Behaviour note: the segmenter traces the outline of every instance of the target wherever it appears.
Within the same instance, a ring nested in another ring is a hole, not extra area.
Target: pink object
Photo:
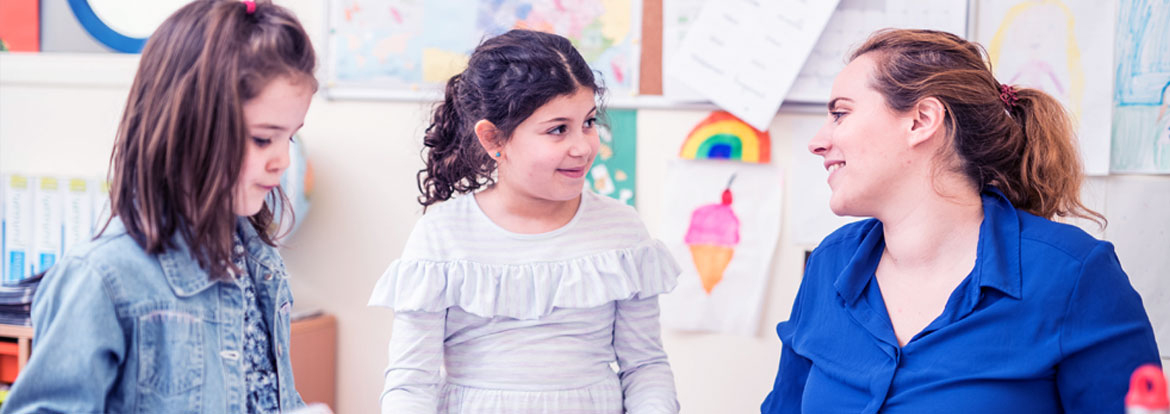
[[[244,5],[245,3],[246,9],[246,13],[248,14],[252,14],[255,12],[256,6],[255,2],[251,0],[243,0]]]
[[[1125,400],[1126,410],[1144,410],[1136,412],[1154,412],[1163,413],[1170,409],[1170,397],[1167,393],[1167,380],[1159,367],[1153,364],[1146,364],[1135,370],[1131,377],[1130,388]]]
[[[1015,89],[1010,85],[1004,84],[1000,84],[1000,90],[1001,92],[999,96],[1001,100],[1008,109],[1010,109],[1018,105],[1018,100]]]
[[[740,222],[731,207],[732,197],[730,190],[723,190],[722,203],[705,205],[696,209],[692,214],[690,226],[685,237],[685,243],[689,245],[701,244],[730,247],[738,244],[740,240],[739,232]]]

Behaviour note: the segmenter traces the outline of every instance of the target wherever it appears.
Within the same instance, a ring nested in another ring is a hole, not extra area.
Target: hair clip
[[[1006,108],[1010,110],[1014,107],[1018,106],[1018,100],[1015,89],[1010,85],[1005,84],[1001,84],[1000,89],[1000,93],[999,97],[1004,104]]]
[[[250,14],[249,15],[254,13],[256,9],[256,5],[254,0],[243,0],[244,5],[245,3],[246,9],[246,14]]]

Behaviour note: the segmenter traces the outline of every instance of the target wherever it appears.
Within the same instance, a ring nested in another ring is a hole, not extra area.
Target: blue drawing
[[[1120,5],[1115,43],[1117,60],[1115,77],[1111,163],[1111,172],[1170,173],[1170,0],[1123,0]]]

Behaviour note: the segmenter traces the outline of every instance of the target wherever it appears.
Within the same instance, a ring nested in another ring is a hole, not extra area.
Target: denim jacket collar
[[[210,279],[208,272],[202,268],[193,256],[187,243],[180,233],[172,235],[173,246],[158,255],[159,262],[168,284],[177,296],[182,297],[194,296],[214,285],[216,281]],[[250,260],[263,267],[269,272],[282,273],[275,247],[265,244],[246,217],[238,217],[237,228],[241,233],[246,252]],[[110,222],[108,230],[113,234],[126,231],[120,219],[116,218]]]

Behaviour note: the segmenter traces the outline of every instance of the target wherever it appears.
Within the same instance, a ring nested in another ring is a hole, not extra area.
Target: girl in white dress
[[[599,149],[597,104],[604,91],[579,53],[563,36],[515,29],[485,42],[473,52],[466,70],[448,81],[444,101],[437,107],[425,136],[426,168],[419,172],[420,203],[430,208],[417,223],[400,258],[392,263],[375,287],[369,304],[393,308],[395,316],[381,401],[382,413],[677,413],[679,409],[672,373],[661,344],[657,295],[673,290],[680,269],[663,244],[650,238],[635,210],[614,200],[584,191],[585,177]]]

